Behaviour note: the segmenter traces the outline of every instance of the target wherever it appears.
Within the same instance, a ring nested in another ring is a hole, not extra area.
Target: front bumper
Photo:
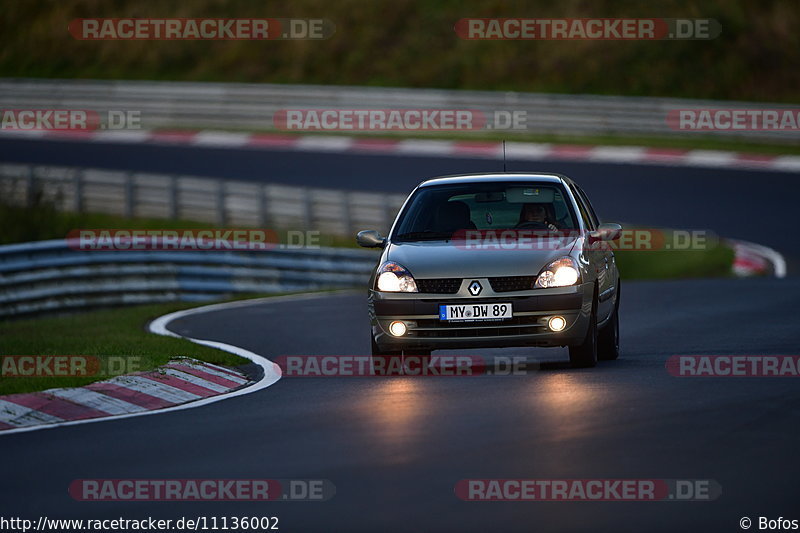
[[[585,283],[577,286],[498,293],[487,290],[479,297],[474,297],[464,290],[454,294],[392,293],[369,290],[368,304],[373,338],[381,350],[421,349],[462,349],[488,347],[541,346],[563,346],[581,343],[586,335],[592,309],[593,283]],[[447,322],[439,320],[439,304],[468,304],[509,302],[513,304],[513,318],[500,321]],[[388,324],[396,320],[404,321],[409,331],[402,337],[395,337],[389,333]],[[548,318],[559,315],[566,319],[567,324],[563,331],[553,332],[547,327]],[[485,288],[490,285],[486,280],[480,280]]]

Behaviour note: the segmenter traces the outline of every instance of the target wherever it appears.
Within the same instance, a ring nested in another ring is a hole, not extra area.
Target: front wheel
[[[609,321],[600,331],[598,337],[598,358],[601,360],[616,360],[619,356],[619,293],[618,293],[613,312]]]
[[[580,345],[569,345],[569,352],[570,362],[573,368],[587,368],[596,366],[598,358],[598,347],[597,308],[596,298],[590,316],[590,323],[585,337]]]

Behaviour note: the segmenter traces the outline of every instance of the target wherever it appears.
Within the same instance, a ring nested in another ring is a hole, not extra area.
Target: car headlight
[[[580,274],[576,263],[571,257],[562,257],[551,263],[540,273],[534,285],[537,288],[542,288],[561,287],[574,285],[578,283],[580,279]]]
[[[382,265],[378,271],[377,282],[376,281],[377,290],[385,292],[418,292],[416,284],[412,275],[405,267],[393,262],[387,262]]]

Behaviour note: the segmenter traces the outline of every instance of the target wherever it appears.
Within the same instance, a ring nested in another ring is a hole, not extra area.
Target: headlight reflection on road
[[[537,375],[535,386],[530,389],[529,403],[536,412],[535,422],[549,428],[547,432],[558,441],[569,440],[584,436],[593,430],[591,426],[602,424],[598,403],[602,402],[602,396],[594,383],[586,383],[587,374],[551,373],[545,372]]]
[[[432,404],[426,400],[419,378],[390,377],[375,379],[359,410],[359,418],[370,425],[366,430],[378,445],[373,451],[384,452],[389,456],[389,462],[407,463],[425,452],[420,429],[426,425],[422,418],[424,414],[432,409]]]

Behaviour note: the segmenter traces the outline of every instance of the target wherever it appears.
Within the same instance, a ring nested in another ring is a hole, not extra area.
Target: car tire
[[[571,366],[574,368],[588,368],[596,366],[598,358],[598,339],[597,316],[597,298],[595,296],[586,335],[581,344],[568,346]]]
[[[617,288],[617,296],[613,312],[609,321],[600,331],[598,335],[598,360],[616,360],[619,356],[619,303],[620,299],[619,290],[619,282]]]

